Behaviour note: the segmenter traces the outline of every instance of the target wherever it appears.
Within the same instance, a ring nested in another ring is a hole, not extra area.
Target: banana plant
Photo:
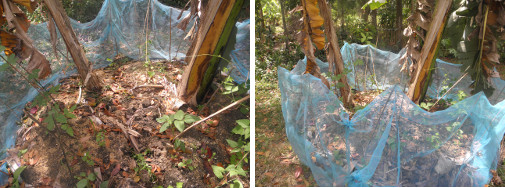
[[[476,93],[482,91],[488,96],[492,94],[494,90],[491,80],[492,77],[499,77],[499,74],[494,70],[499,67],[503,67],[504,63],[500,61],[500,55],[498,51],[498,44],[502,43],[505,38],[505,2],[498,0],[480,0],[474,1],[464,0],[459,3],[459,8],[452,13],[448,22],[447,31],[453,48],[457,49],[457,58],[463,65],[460,70],[468,73],[473,81],[471,87],[473,87],[472,93]]]
[[[403,64],[402,71],[407,70],[411,78],[409,82],[409,88],[407,94],[412,101],[418,104],[422,101],[427,91],[428,86],[430,82],[432,71],[434,68],[438,49],[444,28],[452,2],[452,0],[439,0],[435,2],[435,0],[418,0],[418,6],[412,15],[408,18],[409,24],[404,31],[404,35],[408,37],[409,39],[406,46],[406,52],[399,62]],[[409,66],[407,59],[411,59],[412,62]]]
[[[338,44],[336,34],[331,17],[331,12],[327,3],[325,0],[301,0],[302,5],[291,11],[302,11],[302,17],[303,25],[298,37],[298,41],[300,42],[303,51],[307,58],[307,64],[305,74],[309,73],[318,78],[330,89],[330,85],[326,78],[321,75],[320,69],[316,63],[316,59],[314,53],[316,49],[321,50],[326,47],[326,53],[330,66],[330,71],[336,75],[341,75],[338,81],[344,85],[339,88],[340,92],[343,97],[342,101],[346,107],[352,107],[352,95],[348,84],[346,75],[344,73],[344,67],[342,58]],[[325,31],[320,28],[324,25]]]

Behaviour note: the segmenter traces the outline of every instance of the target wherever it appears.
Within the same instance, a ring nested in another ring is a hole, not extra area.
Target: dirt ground
[[[153,62],[150,66],[145,66],[143,62],[138,62],[122,59],[105,68],[94,71],[103,82],[104,88],[101,93],[86,92],[82,88],[81,99],[74,113],[77,117],[68,121],[73,130],[74,138],[58,128],[50,132],[45,126],[41,126],[25,115],[23,122],[24,126],[19,129],[15,148],[10,150],[9,162],[28,167],[20,174],[25,184],[37,187],[74,187],[80,179],[94,172],[96,181],[88,181],[88,188],[92,184],[96,187],[106,184],[110,187],[136,187],[175,186],[179,183],[183,183],[183,187],[214,187],[225,184],[227,179],[220,179],[215,176],[211,165],[226,167],[230,164],[231,148],[225,139],[238,140],[240,136],[230,132],[237,125],[236,120],[250,118],[235,107],[193,128],[179,138],[184,143],[184,147],[171,141],[179,132],[172,126],[162,133],[159,132],[161,124],[155,120],[163,115],[173,114],[179,109],[186,113],[196,115],[203,118],[221,109],[231,103],[230,95],[223,95],[219,92],[197,110],[184,105],[180,106],[180,102],[175,96],[177,83],[181,78],[184,63]],[[61,87],[58,94],[52,95],[61,105],[68,107],[74,105],[79,97],[79,79],[75,76],[60,80]],[[48,107],[25,108],[34,118],[42,121]],[[244,167],[248,177],[237,176],[244,186],[249,188],[249,164],[245,162]],[[208,100],[212,93],[208,93]]]

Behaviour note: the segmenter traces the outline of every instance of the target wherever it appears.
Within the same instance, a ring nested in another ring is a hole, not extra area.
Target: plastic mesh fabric
[[[156,0],[129,0],[105,0],[101,9],[95,19],[87,23],[80,23],[71,19],[72,26],[84,49],[89,60],[92,64],[92,68],[101,68],[110,64],[107,58],[114,59],[115,55],[122,54],[137,60],[143,60],[146,55],[145,47],[146,43],[145,27],[149,28],[147,41],[148,45],[147,56],[151,59],[183,60],[188,49],[191,44],[189,40],[183,40],[193,25],[193,20],[184,32],[175,26],[190,12],[183,12],[181,19],[177,19],[182,10],[163,5]],[[21,118],[23,106],[37,95],[37,91],[23,81],[21,77],[11,73],[0,72],[0,160],[6,157],[5,151],[14,145],[17,127],[16,122]],[[47,29],[47,22],[30,26],[28,34],[33,40],[35,45],[47,58],[51,63],[53,74],[41,82],[44,86],[57,84],[59,79],[63,78],[75,73],[74,64],[60,35],[57,45],[57,54],[54,55],[50,40],[50,35]],[[232,36],[236,44],[231,52],[232,64],[228,65],[232,71],[231,76],[239,83],[245,82],[249,77],[249,19],[236,24],[237,34]],[[4,174],[0,172],[0,184],[5,184],[7,179]],[[150,13],[146,18],[147,7],[149,7]],[[1,168],[5,172],[5,163]]]
[[[379,87],[386,89],[368,105],[364,109],[360,110],[350,119],[338,97],[317,78],[309,74],[302,74],[305,67],[305,60],[301,60],[291,72],[283,68],[278,68],[279,85],[282,97],[281,101],[287,136],[294,151],[302,162],[310,168],[319,186],[482,186],[490,181],[492,176],[488,170],[496,168],[499,154],[500,142],[505,131],[505,101],[492,105],[482,92],[460,101],[446,110],[430,113],[418,107],[404,93],[402,78],[399,69],[398,54],[377,50],[369,46],[346,44],[341,49],[347,67],[354,68],[349,75],[351,85],[355,84],[351,78],[363,78],[365,66],[375,66],[376,79],[384,84],[365,84],[367,88]],[[445,72],[435,72],[434,80],[444,79]],[[440,61],[438,64],[444,63],[450,70],[458,66]],[[431,86],[434,91],[441,85],[435,80]],[[322,71],[327,70],[327,65],[318,61]],[[363,65],[352,64],[359,58],[364,61]],[[451,72],[456,77],[458,72]],[[468,83],[461,82],[461,87]]]

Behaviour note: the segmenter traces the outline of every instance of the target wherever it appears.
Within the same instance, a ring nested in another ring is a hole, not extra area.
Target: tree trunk
[[[398,49],[401,49],[403,45],[402,39],[403,35],[403,28],[402,24],[403,18],[402,16],[403,6],[402,0],[396,0],[396,38],[397,38],[396,42],[398,45]]]
[[[362,17],[365,22],[368,22],[369,17],[370,13],[370,8],[371,7],[367,6],[364,11],[365,11],[363,15],[363,17]]]
[[[341,21],[340,19],[341,23],[340,25],[341,29],[341,32],[344,33],[345,33],[345,9],[343,5],[344,5],[344,0],[340,0],[339,3],[338,3],[341,9],[340,11],[341,15],[340,13]]]
[[[436,5],[435,10],[433,14],[432,19],[429,30],[427,34],[422,48],[420,57],[419,61],[416,65],[415,72],[412,77],[410,81],[409,89],[407,94],[414,103],[419,104],[423,100],[430,82],[431,76],[432,71],[434,67],[439,45],[447,18],[452,1],[450,0],[439,0]]]
[[[373,10],[371,12],[372,25],[375,27],[373,28],[377,28],[377,9]]]
[[[193,42],[192,47],[187,53],[188,66],[185,68],[182,80],[178,86],[179,96],[181,99],[191,105],[196,106],[198,101],[202,98],[215,75],[216,71],[218,67],[219,57],[225,46],[232,30],[237,20],[237,16],[245,0],[210,0],[207,5],[208,7],[205,16],[201,22],[196,38]]]
[[[76,66],[78,72],[83,83],[86,83],[86,88],[90,90],[96,91],[102,89],[102,84],[96,75],[92,72],[90,63],[85,55],[85,53],[78,40],[71,26],[70,21],[60,1],[61,0],[44,0],[44,2],[55,23],[58,28],[63,39],[67,47],[67,49],[70,53]]]
[[[348,83],[347,77],[344,73],[344,64],[338,43],[336,33],[331,17],[331,12],[327,3],[326,0],[317,0],[320,8],[320,14],[324,20],[324,26],[325,30],[324,30],[327,40],[328,45],[327,48],[327,59],[330,66],[330,71],[336,75],[341,75],[339,82],[343,84],[343,87],[340,87],[339,89],[343,99],[341,100],[346,108],[353,108],[352,98],[352,94],[350,91],[350,87]],[[338,80],[334,80],[335,82]]]
[[[367,0],[361,0],[359,4],[360,8],[362,11],[361,17],[363,21],[364,20],[366,23],[368,20],[368,19],[370,12],[370,6],[366,6],[366,8],[364,10],[362,9],[361,8],[361,7],[367,3]]]
[[[281,13],[283,26],[285,41],[285,51],[288,51],[289,46],[288,33],[286,24],[285,13],[285,7],[284,2],[283,0],[279,0],[279,2],[281,6]]]
[[[266,29],[264,19],[262,8],[261,0],[256,0],[257,4],[256,9],[258,10],[260,25],[261,23],[261,28],[258,32],[258,33],[260,37],[261,41],[263,41],[263,30],[265,30]]]

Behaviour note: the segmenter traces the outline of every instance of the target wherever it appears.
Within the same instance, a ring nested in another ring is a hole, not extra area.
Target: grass
[[[308,167],[301,165],[296,155],[291,148],[291,146],[286,136],[284,121],[282,114],[281,103],[281,96],[276,79],[266,80],[268,79],[256,80],[256,130],[256,186],[284,186],[288,187],[303,186],[317,186]],[[301,167],[303,174],[297,178],[295,176],[295,171]]]

